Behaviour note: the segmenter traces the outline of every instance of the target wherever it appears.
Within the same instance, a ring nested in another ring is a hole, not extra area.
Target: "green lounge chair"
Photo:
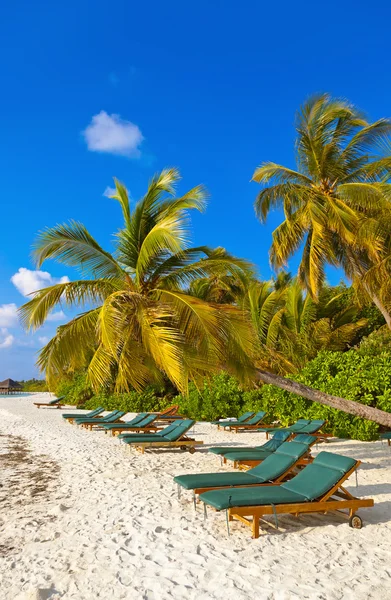
[[[358,508],[365,507],[370,507],[374,505],[373,499],[357,499],[342,486],[359,465],[360,461],[343,456],[326,452],[320,452],[312,463],[299,472],[294,478],[279,485],[268,485],[256,488],[208,491],[200,496],[200,500],[204,502],[205,506],[210,506],[218,511],[227,510],[227,524],[235,518],[250,527],[254,538],[259,538],[259,520],[265,515],[274,515],[278,527],[277,514],[284,514],[298,515],[302,513],[310,513],[348,510],[349,524],[355,528],[360,528],[362,524],[362,519],[355,514]]]
[[[72,423],[75,419],[83,417],[86,418],[94,418],[101,414],[101,413],[105,411],[103,407],[100,407],[88,413],[81,415],[79,411],[79,413],[66,413],[61,415],[62,417]]]
[[[391,431],[387,431],[380,434],[380,439],[383,440],[387,440],[388,447],[389,446],[391,446]]]
[[[126,444],[133,445],[142,453],[148,448],[173,448],[178,447],[184,450],[188,449],[191,453],[195,452],[196,446],[202,445],[204,441],[198,441],[188,437],[186,434],[196,421],[190,419],[186,419],[181,421],[176,421],[158,433],[152,434],[122,434],[118,437]]]
[[[178,421],[172,423],[157,433],[146,434],[128,433],[125,432],[118,435],[118,439],[123,440],[128,439],[133,441],[148,440],[148,441],[153,440],[159,439],[167,434],[169,434],[177,428],[177,426],[183,421]]]
[[[274,436],[268,441],[262,445],[257,447],[243,446],[236,447],[232,446],[227,446],[213,447],[208,450],[209,453],[214,454],[221,456],[224,456],[229,453],[237,453],[253,451],[263,451],[268,454],[274,452],[283,442],[287,441],[291,434],[288,432],[276,432]]]
[[[239,432],[237,431],[242,431],[258,429],[261,423],[266,415],[266,411],[259,411],[252,417],[248,420],[242,423],[229,422],[225,425],[221,425],[225,430]]]
[[[300,433],[305,426],[309,425],[311,421],[308,419],[300,419],[290,426],[286,427],[271,428],[267,427],[263,427],[256,429],[260,432],[265,432],[267,438],[273,433],[280,431],[288,431],[293,434],[294,433]]]
[[[81,426],[85,428],[91,430],[95,427],[103,428],[103,425],[109,423],[114,423],[121,422],[122,417],[127,413],[123,411],[117,411],[117,414],[109,418],[107,417],[105,418],[103,424],[101,419],[91,419],[91,422],[84,422]]]
[[[308,434],[316,436],[318,439],[318,441],[326,441],[328,437],[332,437],[332,434],[326,433],[321,432],[322,427],[326,424],[326,420],[311,420],[311,422],[300,430],[300,434]],[[293,437],[294,437],[298,434],[292,433]]]
[[[106,430],[106,434],[109,430],[113,436],[121,432],[133,431],[142,431],[151,432],[159,430],[155,422],[157,418],[155,414],[142,413],[130,421],[127,422],[103,424],[102,427]]]
[[[203,473],[192,475],[182,475],[174,477],[174,481],[178,484],[178,488],[182,487],[187,490],[193,490],[195,495],[204,493],[209,490],[216,489],[259,486],[268,483],[278,483],[285,480],[299,462],[302,457],[308,452],[308,445],[297,442],[284,442],[274,453],[270,455],[258,466],[246,472],[208,473]]]
[[[246,452],[238,452],[233,448],[231,452],[224,454],[224,462],[226,463],[230,461],[234,463],[234,468],[237,468],[247,470],[248,468],[257,466],[260,462],[264,461],[266,457],[270,455],[271,451],[266,451],[262,449],[250,449]],[[306,444],[309,450],[311,446],[315,444],[318,440],[317,436],[312,436],[308,434],[300,434],[293,440],[301,443]],[[284,434],[289,439],[292,435],[288,432],[275,432],[281,435]],[[268,441],[274,440],[275,435],[272,439]]]
[[[235,424],[239,424],[243,423],[247,421],[255,415],[256,414],[252,411],[248,411],[240,416],[236,420],[234,419],[230,420],[228,419],[224,420],[220,419],[216,421],[212,421],[211,424],[217,425],[220,430],[220,426],[226,427],[230,422]]]
[[[65,405],[60,402],[65,398],[65,395],[61,396],[61,397],[54,399],[51,401],[47,403],[34,402],[33,404],[38,408],[42,406],[49,408],[55,408],[59,409],[63,407]]]
[[[82,426],[87,426],[99,423],[99,424],[106,423],[114,422],[117,420],[119,413],[121,416],[124,414],[117,410],[115,410],[106,415],[102,417],[99,416],[94,418],[79,417],[75,419],[75,424]]]

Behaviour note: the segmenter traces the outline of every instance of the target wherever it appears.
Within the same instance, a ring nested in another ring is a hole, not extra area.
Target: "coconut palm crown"
[[[253,180],[263,185],[256,199],[255,208],[259,218],[263,223],[273,208],[284,209],[284,220],[273,233],[273,238],[270,255],[273,266],[280,269],[297,250],[303,250],[298,275],[301,285],[307,289],[313,298],[317,298],[324,282],[326,263],[343,267],[347,276],[358,284],[370,266],[379,263],[389,243],[389,232],[391,213],[391,186],[388,182],[391,170],[390,143],[391,122],[383,118],[370,124],[360,112],[346,101],[332,98],[327,93],[312,98],[303,105],[297,116],[296,170],[271,162],[262,163],[253,173]],[[365,291],[375,300],[373,292],[367,287]]]
[[[200,185],[180,197],[175,197],[175,185],[180,178],[177,169],[165,169],[150,181],[146,195],[131,209],[128,193],[123,184],[115,179],[115,193],[112,197],[121,204],[124,224],[115,236],[115,250],[113,254],[104,250],[82,224],[74,221],[47,229],[40,233],[35,243],[33,255],[39,268],[46,259],[53,259],[79,270],[83,279],[55,285],[41,290],[19,310],[24,327],[33,330],[41,326],[55,306],[84,307],[84,312],[58,328],[56,334],[39,353],[38,364],[46,373],[49,380],[53,380],[66,369],[74,370],[88,365],[88,377],[95,390],[115,383],[116,390],[140,389],[152,382],[160,382],[166,376],[179,390],[186,391],[189,380],[195,380],[221,368],[227,369],[243,380],[254,375],[251,358],[254,337],[248,320],[239,307],[203,301],[187,292],[193,281],[207,277],[230,277],[240,279],[253,268],[247,262],[229,255],[224,249],[194,248],[189,245],[189,210],[204,210],[207,195]]]

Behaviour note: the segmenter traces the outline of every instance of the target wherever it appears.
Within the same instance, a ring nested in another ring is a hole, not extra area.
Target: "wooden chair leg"
[[[258,516],[254,516],[253,518],[252,525],[252,537],[255,539],[259,538],[259,518]]]

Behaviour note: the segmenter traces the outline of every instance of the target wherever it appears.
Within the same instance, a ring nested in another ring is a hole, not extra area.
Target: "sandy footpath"
[[[194,455],[181,451],[139,454],[120,445],[119,441],[100,432],[88,432],[67,424],[61,417],[61,410],[35,408],[31,402],[48,395],[0,398],[0,600],[49,600],[138,599],[153,600],[176,599],[263,599],[278,600],[299,599],[339,600],[391,599],[391,451],[379,442],[369,443],[338,441],[319,446],[314,453],[324,448],[363,460],[357,487],[353,476],[346,486],[356,494],[375,498],[375,508],[360,511],[365,523],[363,530],[352,530],[341,516],[321,515],[279,518],[280,530],[267,526],[258,540],[252,540],[250,530],[239,523],[231,523],[231,537],[227,535],[224,515],[211,512],[205,522],[202,510],[194,511],[190,493],[179,498],[172,478],[175,474],[226,470],[216,456],[197,451]],[[237,435],[218,431],[208,423],[197,423],[194,434],[208,444],[261,444],[265,438],[259,433]]]

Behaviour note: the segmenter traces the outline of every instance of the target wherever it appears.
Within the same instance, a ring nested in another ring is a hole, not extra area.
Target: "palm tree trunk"
[[[370,297],[375,305],[382,314],[384,318],[389,329],[391,330],[391,316],[383,305],[379,298],[375,294],[371,293],[371,292],[365,284],[364,287],[367,293]]]
[[[377,423],[384,426],[391,428],[391,413],[385,412],[378,409],[339,397],[333,396],[287,378],[257,369],[257,378],[264,383],[270,384],[303,397],[310,400],[342,411]]]

